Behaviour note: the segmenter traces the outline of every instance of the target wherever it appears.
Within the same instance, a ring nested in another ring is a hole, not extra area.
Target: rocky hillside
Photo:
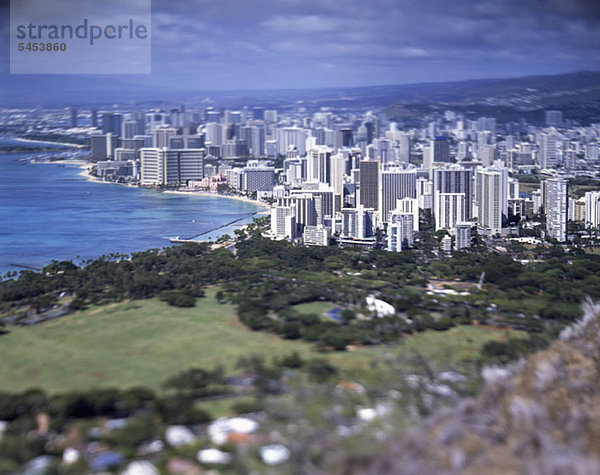
[[[564,330],[559,337],[548,349],[534,354],[526,360],[506,368],[488,368],[484,370],[484,385],[477,398],[463,401],[451,409],[438,412],[419,427],[409,432],[405,438],[361,463],[357,461],[355,473],[379,473],[414,474],[432,473],[501,474],[567,474],[590,475],[600,473],[600,335],[600,305],[589,302],[584,307],[584,316],[580,322]]]

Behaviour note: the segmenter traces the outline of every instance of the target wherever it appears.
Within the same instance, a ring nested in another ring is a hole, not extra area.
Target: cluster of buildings
[[[578,176],[595,177],[600,167],[600,123],[580,128],[565,121],[560,111],[546,111],[546,125],[538,128],[522,121],[499,125],[494,118],[483,117],[472,120],[451,111],[426,117],[418,127],[388,121],[375,113],[337,112],[322,109],[311,113],[301,107],[285,112],[257,107],[237,111],[208,109],[193,112],[182,108],[163,111],[122,113],[102,112],[97,132],[91,136],[91,154],[100,176],[112,179],[118,177],[147,186],[170,186],[244,193],[272,203],[271,236],[275,239],[286,239],[310,245],[338,245],[358,247],[384,247],[393,252],[412,246],[418,236],[422,211],[430,211],[437,231],[444,231],[450,236],[441,243],[446,250],[470,248],[474,229],[483,237],[518,235],[520,220],[545,219],[544,236],[561,241],[568,240],[567,221],[581,221],[589,228],[599,228],[600,191],[591,191],[578,200],[569,199],[569,180]],[[522,193],[518,177],[542,177],[538,189]]]

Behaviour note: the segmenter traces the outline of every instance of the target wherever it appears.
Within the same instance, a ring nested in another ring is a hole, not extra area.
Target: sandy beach
[[[227,195],[204,191],[165,190],[164,193],[177,194],[190,196],[209,197],[223,198],[245,202],[265,209],[266,210],[260,213],[264,213],[272,208],[270,204],[246,197],[235,195]],[[112,182],[103,180],[95,176],[91,175],[90,171],[92,164],[83,160],[58,160],[56,161],[41,161],[35,163],[60,164],[69,164],[79,166],[81,170],[79,175],[90,181],[107,184],[114,184],[136,188],[139,186],[133,184]]]
[[[252,199],[247,197],[235,195],[228,195],[215,193],[204,191],[194,191],[172,190],[166,190],[165,193],[180,194],[184,195],[193,196],[215,197],[220,198],[231,199],[245,202],[251,204],[270,210],[271,206],[267,203]]]

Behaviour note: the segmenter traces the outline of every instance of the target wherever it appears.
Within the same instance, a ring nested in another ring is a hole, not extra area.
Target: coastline
[[[268,211],[272,208],[269,204],[241,196],[231,195],[227,195],[202,191],[165,190],[162,193],[176,194],[200,197],[214,197],[230,199],[244,202],[263,208]],[[63,161],[47,162],[50,163],[68,163],[78,165],[81,169],[79,175],[90,181],[98,183],[125,186],[133,188],[141,188],[137,185],[126,183],[122,183],[107,181],[101,179],[90,174],[89,162],[64,160]]]
[[[235,200],[244,202],[260,207],[264,208],[266,210],[270,210],[272,206],[267,203],[252,199],[247,197],[235,195],[228,195],[203,191],[194,191],[172,190],[165,190],[164,193],[178,194],[194,196],[215,197]]]

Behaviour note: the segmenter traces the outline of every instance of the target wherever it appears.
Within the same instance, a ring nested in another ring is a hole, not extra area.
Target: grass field
[[[183,309],[169,306],[157,299],[121,303],[86,310],[60,319],[30,327],[10,327],[10,333],[0,336],[0,391],[18,392],[32,388],[39,388],[52,392],[99,387],[119,387],[145,386],[157,389],[170,376],[191,367],[212,368],[220,363],[231,373],[239,357],[246,354],[257,353],[269,358],[296,350],[304,357],[326,356],[342,371],[344,377],[368,377],[372,371],[370,363],[375,356],[390,352],[418,352],[435,363],[457,362],[475,358],[482,344],[492,339],[506,339],[507,331],[472,327],[458,327],[446,332],[430,331],[407,337],[402,343],[387,347],[360,348],[347,352],[317,353],[312,345],[299,341],[284,340],[270,334],[250,331],[237,321],[232,305],[218,303],[214,297],[215,289],[208,289],[206,298],[198,299],[196,307]]]

